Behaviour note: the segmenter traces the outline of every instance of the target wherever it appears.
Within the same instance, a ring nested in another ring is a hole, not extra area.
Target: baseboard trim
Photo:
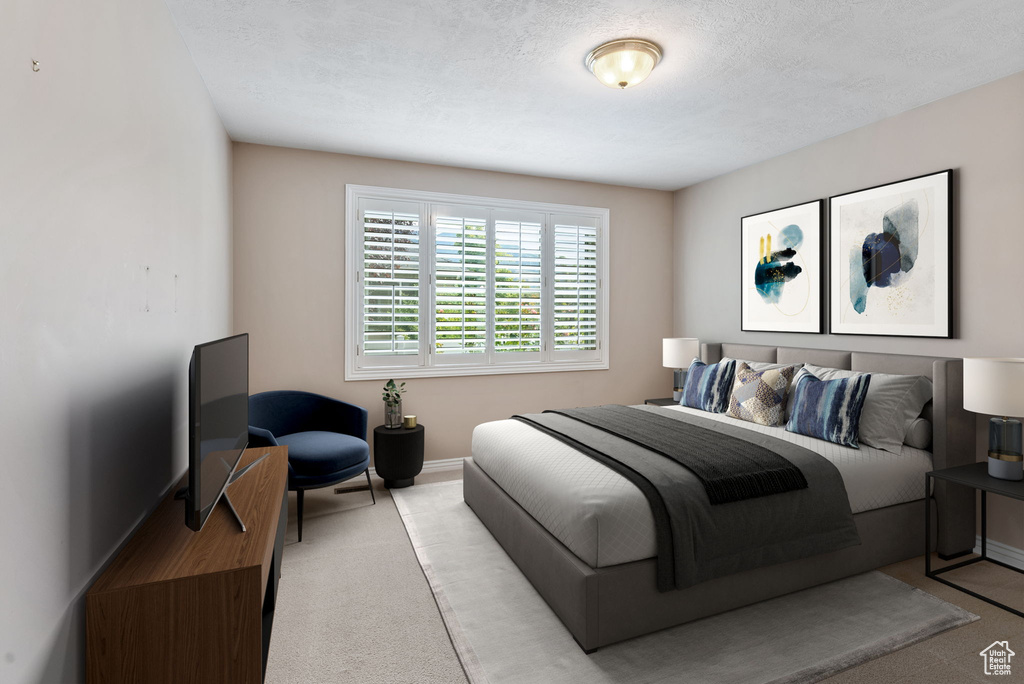
[[[463,464],[464,458],[451,458],[453,459],[430,460],[425,460],[421,472],[429,472],[450,470],[457,469],[461,469]],[[377,476],[375,468],[371,467],[370,472],[371,476]]]
[[[988,557],[1005,563],[1019,569],[1024,570],[1024,550],[989,539],[987,543],[987,553]],[[974,553],[981,554],[981,537],[977,535]]]

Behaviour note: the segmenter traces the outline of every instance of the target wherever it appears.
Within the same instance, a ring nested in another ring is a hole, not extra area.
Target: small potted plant
[[[401,427],[403,418],[402,405],[402,399],[401,395],[405,392],[405,381],[397,385],[393,379],[389,379],[383,389],[382,397],[385,405],[385,427],[392,429]]]

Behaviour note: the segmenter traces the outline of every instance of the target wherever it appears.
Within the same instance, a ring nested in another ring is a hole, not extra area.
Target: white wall
[[[943,356],[1024,356],[1024,271],[1020,264],[1024,246],[1024,71],[753,166],[675,192],[675,333],[717,342],[735,342]],[[738,272],[740,217],[751,214],[946,169],[954,169],[953,198],[954,340],[740,332]],[[1024,504],[993,496],[989,529],[996,540],[1024,549]],[[979,461],[986,456],[987,432],[979,436]],[[986,418],[979,418],[979,428],[986,430]]]
[[[384,423],[380,392],[384,380],[344,382],[345,224],[345,187],[347,183],[610,208],[610,370],[412,379],[403,401],[404,413],[415,414],[426,429],[426,458],[434,460],[469,456],[472,430],[478,423],[545,409],[607,403],[635,403],[671,392],[672,372],[661,367],[661,339],[671,332],[671,288],[672,194],[667,192],[238,143],[233,151],[235,200],[235,331],[250,333],[251,390],[304,389],[344,399],[370,409],[370,427]]]
[[[0,682],[71,682],[83,680],[84,592],[103,563],[187,464],[184,441],[186,363],[193,344],[230,333],[231,261],[230,144],[203,83],[161,0],[105,0],[101,2],[54,2],[47,0],[5,0],[0,15],[0,418],[3,519],[0,536]]]

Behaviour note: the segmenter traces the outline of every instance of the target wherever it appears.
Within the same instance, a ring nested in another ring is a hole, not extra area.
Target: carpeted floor
[[[317,682],[418,683],[466,681],[433,598],[389,492],[376,481],[377,505],[372,507],[366,491],[335,496],[330,488],[307,492],[303,543],[297,543],[294,519],[290,521],[267,677],[268,684]],[[986,682],[979,652],[994,641],[1009,639],[1011,648],[1024,643],[1024,620],[924,577],[920,557],[882,569],[889,574],[980,616],[980,620],[850,669],[827,680],[835,684],[907,682]],[[1024,576],[982,563],[956,572],[958,581],[1008,603],[1024,605]],[[460,470],[420,475],[417,484],[461,478]],[[1024,682],[1024,659],[1011,677],[999,680]]]

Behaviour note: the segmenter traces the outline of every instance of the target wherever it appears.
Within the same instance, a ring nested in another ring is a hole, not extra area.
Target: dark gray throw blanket
[[[740,427],[670,409],[642,405],[631,409],[692,425],[766,449],[785,459],[801,472],[807,487],[713,506],[700,479],[689,468],[639,444],[556,411],[513,417],[571,446],[617,472],[638,487],[650,504],[657,540],[657,586],[660,591],[685,588],[715,578],[747,570],[829,552],[860,543],[841,476],[833,464],[816,453],[797,445]]]
[[[712,505],[731,502],[806,488],[807,482],[799,469],[773,450],[724,434],[720,431],[677,420],[669,416],[626,406],[609,405],[604,406],[546,411],[544,413],[558,413],[588,424],[668,457],[691,470],[703,485]]]

